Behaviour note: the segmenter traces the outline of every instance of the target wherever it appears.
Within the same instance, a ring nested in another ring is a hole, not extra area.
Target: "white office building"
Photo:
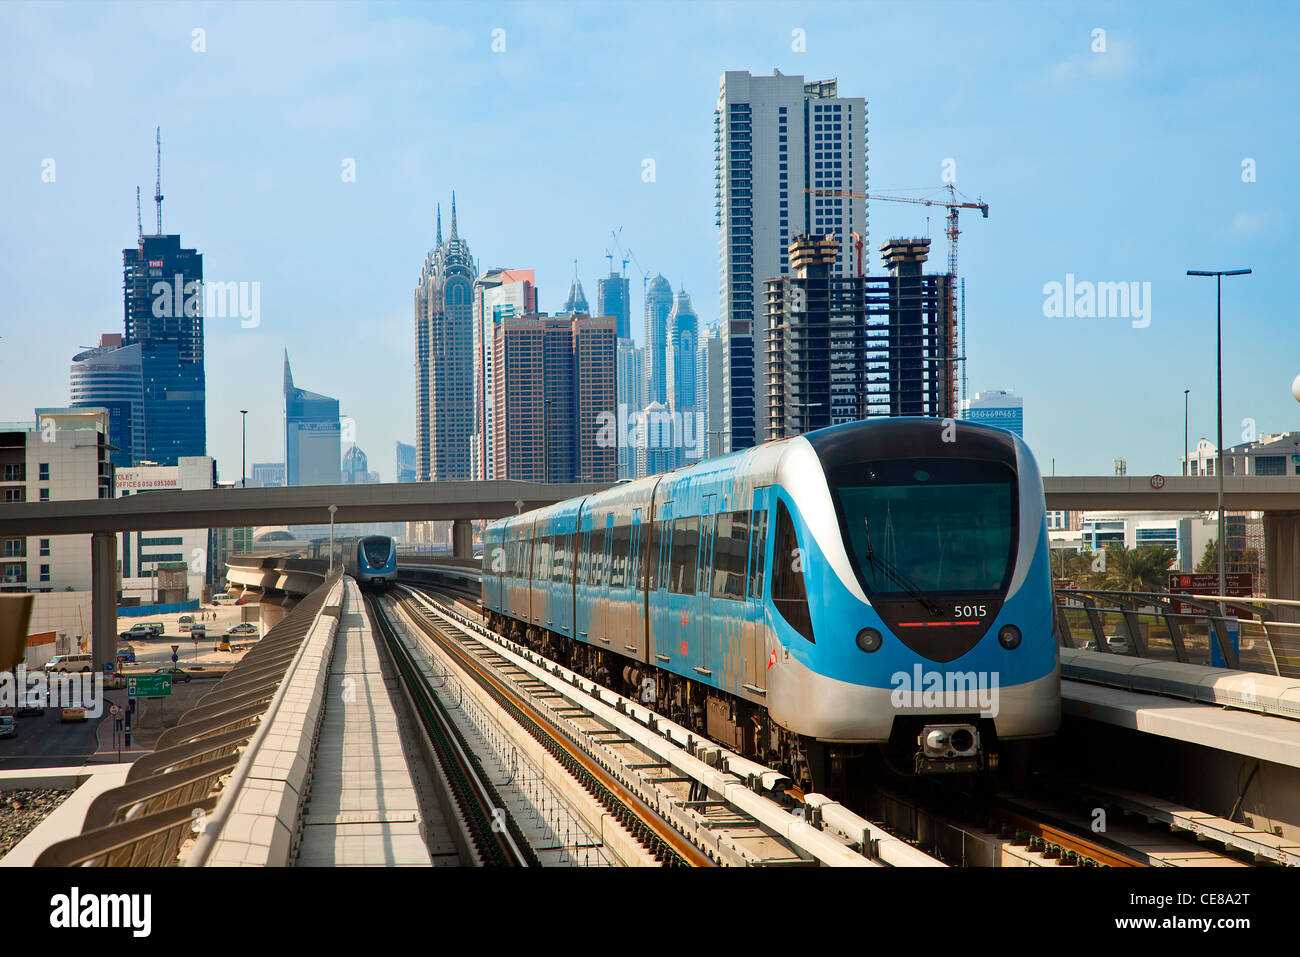
[[[200,598],[206,580],[209,555],[209,531],[205,529],[182,529],[170,531],[127,531],[118,534],[118,559],[121,576],[120,586],[123,598],[138,599],[141,606],[159,603],[160,598],[177,599],[173,595],[159,596],[159,569],[168,566],[174,567],[182,563],[186,566],[186,595],[178,600],[185,601]],[[142,465],[132,468],[115,470],[115,488],[117,497],[146,494],[164,495],[171,490],[205,490],[214,488],[214,460],[209,456],[181,456],[176,466]]]
[[[761,441],[767,419],[764,368],[766,333],[764,280],[789,272],[788,245],[796,235],[812,234],[833,236],[839,243],[833,275],[852,275],[853,233],[869,245],[867,200],[816,194],[805,190],[834,190],[867,193],[867,106],[864,97],[839,97],[836,80],[806,82],[802,76],[754,76],[746,71],[728,71],[722,76],[715,115],[715,203],[720,255],[720,325],[723,342],[723,414],[726,450],[749,447]]]
[[[967,420],[1008,430],[1023,438],[1023,399],[1011,392],[1003,390],[986,390],[961,401],[961,418]]]

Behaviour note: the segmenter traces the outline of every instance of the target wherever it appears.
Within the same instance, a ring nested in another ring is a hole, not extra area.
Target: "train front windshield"
[[[859,579],[867,593],[884,596],[900,593],[996,592],[1005,588],[1011,573],[1017,529],[1016,488],[1011,471],[995,463],[913,460],[864,464],[832,488]]]
[[[391,548],[391,540],[387,538],[373,537],[362,540],[361,544],[364,555],[371,566],[376,567],[383,566],[388,560]]]

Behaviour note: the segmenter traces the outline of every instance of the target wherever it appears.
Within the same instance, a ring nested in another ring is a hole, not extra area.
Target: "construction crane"
[[[949,245],[948,270],[949,275],[948,292],[949,315],[952,319],[955,333],[957,321],[958,247],[960,209],[978,209],[984,218],[988,218],[990,207],[979,199],[972,201],[959,201],[956,188],[953,184],[947,184],[941,188],[948,190],[948,200],[877,195],[841,190],[810,188],[803,191],[807,194],[944,207],[948,209],[946,232]],[[858,259],[858,275],[862,276],[862,239],[854,232],[853,239]],[[964,327],[964,291],[960,323],[962,330],[961,351],[964,355],[966,347]],[[966,375],[963,368],[961,398],[965,399],[965,385]],[[955,354],[958,350],[954,341],[952,350]],[[962,361],[963,355],[957,357],[952,361]]]
[[[160,176],[161,160],[161,150],[160,127],[156,127],[156,175],[155,196],[157,223],[157,235],[162,235],[162,203],[164,198],[161,192]]]
[[[610,231],[614,242],[614,246],[621,258],[622,274],[626,277],[626,268],[629,262],[629,253],[625,252],[621,246],[618,237],[622,230],[621,225],[617,231]],[[612,272],[612,259],[607,252],[607,258],[611,258],[611,274]]]

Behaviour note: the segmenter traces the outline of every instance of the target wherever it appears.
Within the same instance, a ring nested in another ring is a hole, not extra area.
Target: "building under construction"
[[[930,243],[929,239],[894,239],[880,245],[886,275],[841,277],[832,274],[839,244],[830,236],[798,236],[789,244],[790,275],[766,280],[767,343],[766,348],[767,440],[782,438],[840,423],[876,416],[914,416],[953,417],[957,407],[956,334],[948,274],[923,274]]]

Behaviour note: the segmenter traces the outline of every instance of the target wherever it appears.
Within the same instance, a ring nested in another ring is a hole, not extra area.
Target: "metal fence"
[[[1300,677],[1300,622],[1283,620],[1297,615],[1300,601],[1260,598],[1076,589],[1055,589],[1055,601],[1058,636],[1061,646],[1136,657],[1233,668],[1288,677]]]

